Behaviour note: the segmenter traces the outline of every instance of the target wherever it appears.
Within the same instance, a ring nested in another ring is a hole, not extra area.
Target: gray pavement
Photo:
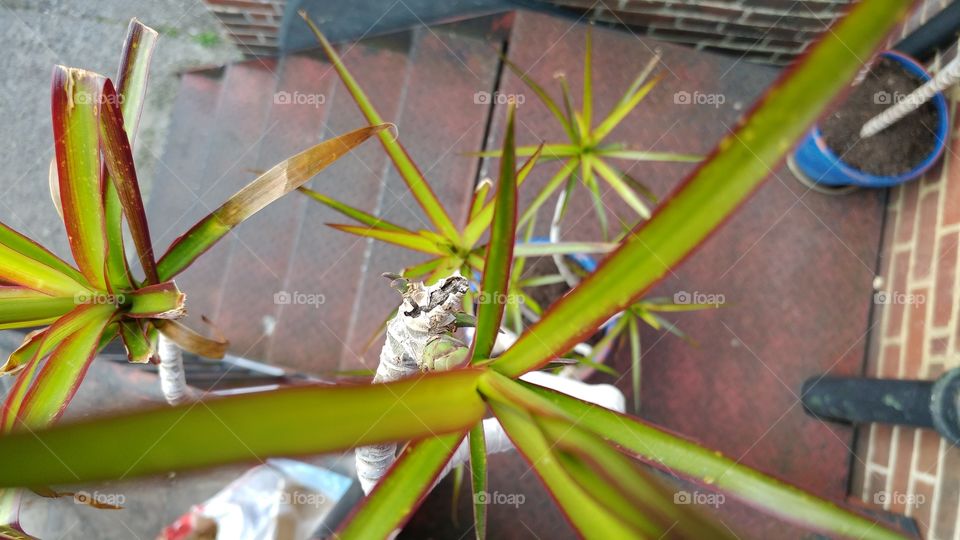
[[[114,78],[128,22],[134,16],[160,32],[160,39],[153,59],[151,77],[135,155],[145,196],[149,197],[156,158],[161,156],[171,109],[176,92],[178,72],[196,67],[222,64],[241,57],[214,18],[199,0],[72,0],[0,0],[0,164],[0,220],[39,241],[59,255],[69,257],[65,234],[49,198],[47,177],[49,161],[53,154],[50,115],[50,79],[52,67],[57,63],[89,69]]]

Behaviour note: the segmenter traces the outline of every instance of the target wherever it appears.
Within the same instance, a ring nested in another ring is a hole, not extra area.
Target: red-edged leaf
[[[91,284],[100,289],[106,289],[105,272],[106,242],[100,168],[99,131],[98,109],[102,96],[103,76],[80,69],[56,66],[53,73],[52,94],[52,118],[60,194],[68,240],[79,269]]]
[[[357,209],[311,189],[304,187],[299,187],[299,191],[330,208],[369,227],[387,230],[412,232],[400,226],[379,218],[361,210]]]
[[[180,291],[172,281],[140,288],[129,294],[129,298],[123,297],[122,302],[127,308],[124,314],[126,317],[156,319],[177,319],[183,316],[185,309],[185,294]]]
[[[16,413],[17,423],[8,427],[16,430],[21,426],[31,429],[41,428],[51,424],[61,415],[72,398],[98,348],[101,336],[115,312],[115,307],[108,305],[87,304],[76,308],[73,321],[83,320],[81,325],[56,345],[46,362],[30,384]],[[45,339],[51,339],[55,336],[51,330]],[[45,348],[42,344],[37,352],[41,354]],[[21,374],[22,378],[33,370],[29,370]],[[16,397],[13,391],[10,397]],[[9,410],[14,407],[4,407]],[[4,420],[10,422],[13,418]]]
[[[452,433],[427,438],[409,445],[370,494],[333,537],[342,539],[393,538],[423,501],[441,471],[464,437],[465,433]]]
[[[0,222],[0,244],[10,249],[63,274],[79,284],[85,284],[86,281],[82,274],[73,267],[33,240],[4,224]],[[5,277],[0,274],[0,278]]]
[[[136,136],[149,76],[149,67],[159,34],[133,17],[129,23],[118,72],[116,89],[118,94],[122,97],[121,109],[124,120],[124,127],[132,147]]]
[[[444,207],[439,201],[420,170],[410,157],[407,151],[390,132],[382,132],[379,136],[383,146],[412,194],[438,231],[450,239],[458,240],[460,237]],[[347,69],[334,48],[302,9],[299,13],[309,26],[349,92],[370,124],[382,124],[383,120],[359,85]]]
[[[157,353],[156,349],[151,341],[146,334],[142,322],[133,320],[122,320],[119,324],[119,332],[127,353],[129,361],[133,363],[145,363],[150,361]]]
[[[139,261],[145,273],[147,284],[153,284],[159,281],[148,224],[140,191],[131,148],[124,128],[122,115],[118,103],[119,99],[109,79],[104,82],[102,106],[100,111],[102,140],[101,140],[106,166],[123,208],[138,255]],[[111,244],[110,249],[118,247]]]
[[[487,249],[477,315],[477,326],[473,343],[471,361],[478,362],[489,358],[499,331],[509,287],[510,272],[517,221],[517,189],[515,173],[514,134],[514,123],[515,107],[511,104],[508,109],[508,118],[503,147],[503,154],[500,160],[500,177],[495,198],[496,202],[493,218],[491,236]]]
[[[113,105],[119,104],[123,119],[122,127],[132,149],[134,143],[147,85],[150,60],[157,40],[157,32],[133,18],[129,24],[118,71],[116,92],[120,99],[108,101]],[[124,246],[122,221],[125,209],[136,243],[139,237],[138,248],[143,244],[142,234],[133,229],[138,226],[143,227],[142,211],[138,213],[127,200],[123,205],[114,180],[107,179],[114,173],[107,170],[105,162],[103,171],[104,181],[104,204],[107,244],[107,279],[114,290],[127,290],[133,287],[133,280],[127,260]],[[141,264],[145,269],[148,283],[156,283],[155,269],[143,266],[144,252],[138,249]]]
[[[473,495],[474,527],[477,540],[482,540],[486,539],[487,517],[487,507],[489,502],[486,498],[488,494],[488,464],[485,433],[483,423],[478,423],[471,430],[469,435],[471,486]]]
[[[600,503],[563,469],[550,444],[537,427],[529,413],[513,406],[497,401],[491,401],[490,405],[499,421],[519,452],[544,483],[573,527],[585,538],[605,539],[610,538],[643,538],[647,537],[630,524],[622,520]]]
[[[25,287],[5,286],[0,286],[0,328],[16,328],[34,326],[39,326],[49,323],[72,310],[76,306],[74,296],[51,296]]]
[[[595,433],[637,458],[653,466],[702,482],[707,487],[741,499],[764,513],[814,529],[829,533],[831,538],[854,538],[899,539],[903,537],[880,524],[876,520],[862,517],[821,498],[748,467],[714,450],[704,447],[637,418],[615,412],[556,391],[524,382],[518,383],[548,401],[569,417],[577,419],[580,427]]]
[[[468,246],[473,246],[479,240],[490,225],[492,220],[495,201],[484,204],[482,208],[477,210],[476,215],[471,218],[464,230],[463,235],[464,244]],[[540,158],[543,145],[541,144],[516,173],[516,182],[518,190],[523,184],[528,175]]]
[[[280,197],[298,188],[328,166],[373,135],[385,129],[386,124],[361,128],[319,143],[277,164],[236,193],[217,209],[192,227],[187,233],[177,239],[158,262],[157,269],[161,281],[168,281],[188,267],[193,261],[211,247],[232,229]]]
[[[475,389],[481,370],[460,369],[411,377],[392,383],[368,385],[299,385],[274,391],[253,393],[207,400],[174,407],[163,407],[56,425],[33,433],[17,433],[0,437],[0,455],[17,467],[0,467],[0,487],[48,485],[140,476],[202,467],[222,463],[265,459],[271,456],[309,455],[386,442],[414,440],[450,433],[462,433],[481,419],[487,407]],[[321,431],[303,430],[303,426],[329,426]]]
[[[433,255],[446,255],[448,254],[438,247],[435,242],[416,233],[401,231],[391,231],[375,228],[371,228],[339,224],[327,224],[327,225],[340,231],[371,238],[417,251]]]

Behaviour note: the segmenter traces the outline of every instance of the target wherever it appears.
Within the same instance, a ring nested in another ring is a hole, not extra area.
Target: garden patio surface
[[[804,379],[820,374],[863,374],[884,216],[885,192],[865,191],[834,198],[806,190],[780,167],[733,218],[650,294],[659,297],[679,293],[724,295],[726,308],[678,315],[673,319],[699,346],[645,327],[641,415],[749,465],[840,502],[848,498],[854,430],[813,420],[803,413],[798,394]],[[364,344],[398,299],[380,275],[418,261],[411,253],[335,231],[325,225],[345,218],[294,193],[253,217],[177,280],[188,296],[188,324],[204,332],[203,314],[231,339],[231,353],[312,374],[375,366],[379,343],[364,352]],[[399,125],[399,136],[455,219],[464,219],[476,180],[496,175],[497,161],[466,157],[466,152],[499,147],[505,107],[476,97],[495,93],[524,97],[517,114],[519,144],[559,141],[563,134],[548,111],[498,59],[500,50],[552,91],[556,72],[565,71],[578,97],[586,26],[540,14],[518,13],[416,29],[340,47],[345,61],[384,118]],[[308,52],[276,60],[254,60],[182,75],[164,155],[159,161],[148,210],[158,251],[262,170],[320,140],[366,124],[329,64]],[[645,150],[706,153],[724,136],[776,76],[776,69],[655,42],[620,31],[594,29],[594,109],[608,111],[658,47],[663,53],[662,82],[609,138]],[[379,145],[369,141],[313,179],[311,188],[405,226],[426,229],[427,223]],[[491,506],[489,531],[492,538],[561,538],[574,536],[526,464],[515,453],[491,457],[491,491],[525,494],[524,506]],[[403,533],[410,538],[456,538],[470,530],[469,490],[459,499],[459,526],[450,521],[451,482],[445,481]],[[730,499],[718,508],[705,508],[743,538],[801,538],[807,531],[763,518]],[[665,196],[695,167],[689,164],[637,163],[628,170],[661,197]],[[599,237],[588,196],[582,190],[575,195],[565,222],[568,239],[595,240]],[[83,384],[80,405],[111,400],[94,388],[113,377],[137,377],[139,388],[149,383],[140,371],[99,365],[101,379]],[[625,377],[594,376],[597,382],[614,382],[631,398],[628,350],[618,350],[612,363]],[[538,166],[520,194],[527,203],[556,167]],[[276,304],[273,295],[284,292],[323,296],[320,305]],[[168,497],[159,520],[169,521],[198,501]],[[604,195],[612,222],[630,213],[612,192]],[[701,103],[697,95],[722,96],[722,104]]]

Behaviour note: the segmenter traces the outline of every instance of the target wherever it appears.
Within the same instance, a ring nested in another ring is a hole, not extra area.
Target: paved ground
[[[177,73],[186,69],[238,59],[240,55],[220,32],[215,19],[198,0],[167,0],[145,1],[106,0],[94,2],[51,0],[0,0],[0,80],[0,163],[4,164],[0,184],[0,220],[26,233],[63,256],[70,255],[63,230],[50,201],[47,185],[48,164],[53,154],[50,120],[49,89],[51,68],[57,63],[89,69],[114,78],[128,22],[133,16],[158,30],[161,38],[153,60],[151,82],[137,142],[136,158],[142,184],[149,196],[156,156],[161,155],[165,141],[170,110],[177,91]]]

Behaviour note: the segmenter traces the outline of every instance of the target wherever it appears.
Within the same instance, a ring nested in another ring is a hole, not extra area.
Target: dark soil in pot
[[[892,105],[895,100],[902,99],[923,84],[922,80],[907,71],[895,61],[888,58],[881,58],[862,82],[852,90],[836,111],[819,124],[827,146],[846,163],[864,172],[879,176],[894,176],[906,173],[921,163],[935,149],[938,118],[938,112],[933,102],[928,102],[899,121],[872,137],[861,139],[858,134],[866,122]]]

